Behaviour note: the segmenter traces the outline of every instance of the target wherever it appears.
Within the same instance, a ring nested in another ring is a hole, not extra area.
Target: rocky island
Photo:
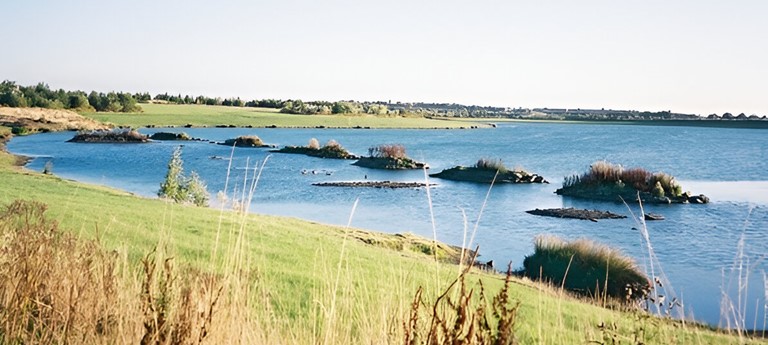
[[[251,148],[274,148],[274,145],[265,144],[258,136],[254,135],[246,135],[244,136],[240,136],[236,138],[232,139],[228,139],[223,142],[218,144],[227,146],[231,146]]]
[[[336,159],[358,159],[359,157],[350,153],[337,142],[334,140],[329,140],[324,146],[320,147],[319,143],[316,138],[311,138],[308,146],[287,146],[277,150],[273,150],[272,152],[280,153],[299,154],[303,154],[314,157]]]
[[[592,164],[589,171],[581,175],[573,175],[565,178],[562,188],[555,190],[556,194],[578,198],[621,202],[622,200],[630,202],[639,198],[643,203],[661,204],[680,203],[688,203],[703,204],[709,202],[709,198],[703,195],[694,195],[689,192],[684,192],[673,176],[660,172],[652,173],[642,168],[635,168],[625,169],[621,166],[604,161],[599,161]]]
[[[391,145],[381,145],[369,148],[368,150],[369,156],[360,158],[352,165],[375,169],[403,170],[408,169],[429,169],[429,166],[425,163],[414,161],[406,155],[405,146],[397,144],[393,144]]]
[[[478,160],[476,164],[470,167],[458,166],[448,169],[446,169],[439,173],[433,174],[429,176],[443,179],[481,183],[550,183],[541,176],[536,174],[532,174],[522,169],[510,170],[505,167],[501,160],[495,160],[482,158]]]
[[[82,131],[79,132],[67,142],[86,143],[148,143],[148,137],[132,129],[115,129],[113,130],[104,130]]]

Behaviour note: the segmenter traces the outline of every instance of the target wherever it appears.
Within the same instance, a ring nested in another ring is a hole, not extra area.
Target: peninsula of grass
[[[407,156],[405,146],[398,144],[386,144],[368,148],[369,157],[360,157],[353,165],[374,169],[398,170],[417,169],[429,169],[429,166],[425,163],[415,161]]]
[[[475,165],[470,167],[458,166],[434,174],[430,174],[431,177],[457,181],[463,181],[479,183],[509,183],[513,184],[526,183],[550,183],[542,177],[536,174],[530,173],[522,169],[510,170],[499,160],[480,158]]]
[[[278,109],[224,106],[157,104],[141,104],[143,111],[138,113],[89,113],[85,112],[81,115],[100,121],[110,123],[120,126],[128,126],[136,128],[145,127],[211,127],[222,126],[245,127],[308,128],[354,128],[358,129],[375,128],[458,129],[476,127],[491,127],[481,121],[477,123],[432,119],[421,117],[385,116],[364,114],[354,115],[299,115],[280,113]]]
[[[246,135],[235,138],[226,140],[220,145],[241,147],[248,148],[270,148],[275,146],[273,145],[265,144],[258,136],[254,135]]]
[[[391,235],[314,223],[290,218],[259,215],[230,210],[187,206],[156,199],[139,198],[129,193],[23,170],[0,160],[0,288],[15,292],[19,298],[2,298],[0,333],[4,343],[149,343],[160,338],[195,343],[411,343],[410,339],[434,339],[438,344],[471,331],[465,321],[472,321],[478,334],[513,337],[517,343],[569,344],[606,343],[613,339],[630,339],[647,344],[751,344],[759,342],[748,337],[723,334],[700,326],[599,307],[542,284],[512,277],[484,272],[471,273],[458,280],[459,266],[434,260],[449,257],[450,247],[410,235]],[[393,223],[392,232],[407,231]]]
[[[302,154],[314,157],[334,159],[357,159],[360,158],[350,153],[337,142],[334,140],[329,140],[322,148],[316,138],[312,138],[307,146],[287,146],[278,150],[274,150],[271,152],[281,153],[298,154]]]
[[[635,201],[639,198],[644,203],[662,204],[677,203],[695,203],[700,204],[709,202],[709,198],[703,195],[693,195],[688,192],[684,192],[673,176],[660,172],[652,173],[642,168],[634,168],[626,169],[621,166],[604,161],[599,161],[592,164],[589,171],[581,175],[565,177],[562,188],[557,189],[555,193],[566,196],[587,199],[622,202],[622,200],[628,202]]]
[[[72,138],[67,142],[86,143],[147,143],[149,138],[135,130],[131,129],[114,129],[111,130],[80,131]]]

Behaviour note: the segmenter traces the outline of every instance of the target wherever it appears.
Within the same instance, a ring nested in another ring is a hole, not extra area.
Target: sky
[[[387,1],[145,1],[82,1],[0,0],[0,80],[12,80],[24,85],[46,82],[53,88],[183,94],[252,99],[352,100],[455,103],[506,107],[595,108],[682,112],[703,115],[725,112],[768,115],[768,1],[651,0],[603,1],[450,1],[391,0]]]

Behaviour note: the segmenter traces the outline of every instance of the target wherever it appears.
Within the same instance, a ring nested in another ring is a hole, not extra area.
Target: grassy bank
[[[404,343],[406,327],[413,319],[411,303],[420,287],[424,288],[419,325],[425,325],[432,304],[454,279],[460,269],[455,265],[435,264],[424,245],[411,246],[394,236],[319,224],[290,218],[256,215],[177,205],[154,199],[139,198],[124,192],[65,180],[52,176],[29,172],[4,164],[0,168],[0,204],[6,205],[17,199],[37,200],[49,205],[47,213],[63,229],[83,240],[97,240],[99,246],[115,253],[127,270],[120,278],[127,281],[124,296],[126,311],[141,295],[141,258],[159,245],[161,254],[172,257],[180,277],[195,272],[211,272],[226,278],[222,288],[230,302],[215,306],[208,342],[284,343]],[[558,290],[514,278],[508,296],[520,304],[513,332],[520,343],[568,344],[611,343],[612,339],[625,343],[666,344],[736,344],[750,341],[688,325],[651,318],[640,314],[622,313],[598,307],[561,294]],[[487,298],[496,294],[503,284],[504,276],[478,272],[466,278],[475,291],[470,300],[475,306],[483,300],[475,282],[482,280]],[[137,343],[143,328],[128,319],[120,342]],[[248,317],[234,317],[233,311],[253,310]],[[342,205],[338,212],[349,213],[353,205]],[[254,336],[247,331],[258,326],[261,333]],[[451,308],[441,308],[440,313],[450,314]],[[497,322],[489,312],[491,324]],[[409,230],[393,228],[397,232]]]
[[[260,127],[273,126],[289,128],[302,128],[323,126],[331,128],[351,128],[355,127],[386,128],[454,128],[469,127],[478,124],[472,123],[436,120],[419,117],[388,117],[369,115],[294,115],[281,113],[276,109],[220,106],[163,104],[142,104],[143,113],[82,113],[87,117],[121,126],[141,127],[148,126],[181,126],[190,125],[198,127],[206,126],[211,127],[219,125],[247,126]]]

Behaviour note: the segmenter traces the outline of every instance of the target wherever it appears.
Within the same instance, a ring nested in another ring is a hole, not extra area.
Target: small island
[[[265,144],[258,136],[254,135],[246,135],[244,136],[240,136],[236,138],[232,139],[228,139],[223,142],[218,144],[227,146],[231,146],[251,148],[274,148],[274,145]]]
[[[508,170],[500,160],[480,158],[474,166],[469,167],[459,166],[452,168],[443,170],[442,172],[434,174],[430,174],[431,177],[459,181],[464,181],[480,183],[550,183],[541,176],[536,174],[532,174],[522,169]]]
[[[613,213],[608,211],[590,210],[584,209],[564,208],[540,209],[536,209],[527,211],[525,212],[534,215],[551,217],[590,220],[595,222],[599,219],[623,219],[628,217],[622,215]]]
[[[330,187],[358,187],[381,188],[389,188],[393,189],[404,188],[419,188],[428,186],[424,183],[420,182],[408,182],[386,181],[352,181],[348,182],[332,182],[314,183],[313,186]],[[436,184],[429,184],[429,186],[433,186]]]
[[[562,188],[556,190],[555,194],[579,198],[620,202],[623,200],[628,202],[639,199],[644,203],[660,204],[681,203],[687,203],[704,204],[709,202],[709,198],[703,195],[693,195],[688,192],[684,192],[673,176],[660,172],[652,173],[642,168],[635,168],[625,169],[621,166],[604,161],[599,161],[592,164],[589,171],[581,175],[573,175],[565,178]]]
[[[67,142],[84,143],[148,143],[148,137],[133,129],[127,129],[102,130],[84,131],[80,131],[72,138]]]
[[[309,142],[308,146],[287,146],[277,150],[273,150],[272,152],[280,153],[299,154],[303,154],[314,157],[334,159],[359,159],[359,157],[350,153],[335,140],[329,140],[325,145],[321,147],[317,139],[311,138]]]
[[[402,170],[411,169],[429,169],[429,166],[425,163],[415,161],[408,157],[404,146],[399,144],[389,144],[372,147],[368,149],[369,157],[360,157],[353,165],[374,169]]]
[[[166,141],[189,141],[194,139],[185,132],[178,133],[162,132],[158,132],[151,135],[149,139],[153,140]]]

